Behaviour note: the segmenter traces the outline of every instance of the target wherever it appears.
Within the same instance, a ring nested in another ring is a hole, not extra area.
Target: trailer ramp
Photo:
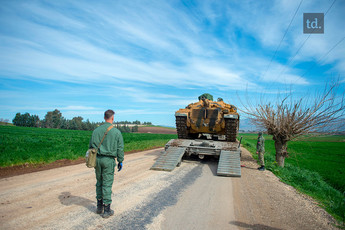
[[[171,171],[174,170],[178,163],[179,164],[181,161],[181,159],[184,154],[186,150],[186,147],[169,147],[165,152],[163,155],[161,155],[150,169],[153,170],[167,171]]]
[[[165,147],[165,151],[156,161],[150,169],[153,170],[170,171],[174,170],[176,166],[180,163],[184,155],[188,156],[195,155],[202,159],[203,159],[205,155],[214,156],[219,158],[217,173],[218,176],[226,176],[241,177],[240,154],[241,152],[239,142],[234,142],[218,141],[199,139],[172,139],[167,143]]]
[[[240,151],[230,151],[222,150],[220,156],[218,164],[217,175],[222,176],[226,176],[241,177],[240,155]]]

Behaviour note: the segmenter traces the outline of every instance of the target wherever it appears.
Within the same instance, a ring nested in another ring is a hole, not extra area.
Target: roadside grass
[[[144,125],[140,127],[154,127],[163,128],[167,129],[176,130],[176,128],[172,127],[165,126],[155,125]]]
[[[92,131],[69,130],[55,129],[48,129],[21,127],[9,126],[0,126],[0,167],[3,167],[26,164],[50,163],[57,160],[66,159],[74,160],[85,156],[88,146]],[[156,147],[163,147],[170,139],[177,138],[177,135],[163,134],[151,134],[129,133],[123,133],[123,135],[125,146],[124,152],[147,150]]]
[[[160,134],[140,133],[123,133],[124,142],[125,148],[124,147],[125,152],[134,151],[140,151],[154,148],[155,147],[163,147],[170,139],[174,139],[178,136],[174,134]]]
[[[5,122],[0,121],[0,125],[5,126],[15,126],[11,123]]]
[[[272,172],[285,183],[294,187],[298,190],[310,196],[319,201],[320,205],[340,222],[344,223],[345,209],[345,155],[345,136],[306,137],[300,140],[289,142],[288,145],[289,158],[286,158],[284,168],[277,166],[275,159],[275,151],[274,142],[271,136],[265,135],[265,167]],[[256,148],[257,134],[239,134],[243,137],[242,142],[244,147],[248,149],[256,160],[258,159],[256,152]]]

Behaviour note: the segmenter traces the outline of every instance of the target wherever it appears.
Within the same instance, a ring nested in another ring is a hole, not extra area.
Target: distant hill
[[[0,125],[11,126],[13,126],[13,124],[11,123],[0,121]]]
[[[239,128],[240,132],[254,132],[260,130],[257,127],[250,122],[250,119],[246,118],[242,119],[240,119],[240,124]]]
[[[243,133],[244,132],[257,132],[260,130],[262,130],[251,123],[250,119],[246,118],[244,119],[240,119],[240,124],[239,131]],[[338,125],[332,125],[331,127],[327,127],[320,130],[318,130],[322,133],[327,133],[344,134],[345,132],[345,127],[343,124],[342,126]]]
[[[176,129],[172,128],[161,127],[157,126],[139,126],[138,128],[138,132],[141,133],[147,133],[164,134],[177,134]]]

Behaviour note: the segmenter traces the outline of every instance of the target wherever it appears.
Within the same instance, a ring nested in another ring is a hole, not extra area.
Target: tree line
[[[152,123],[150,122],[143,122],[143,123],[138,120],[134,121],[131,122],[126,120],[127,121],[118,121],[114,123],[117,124],[129,124],[144,125],[152,125]]]
[[[12,121],[15,126],[31,127],[48,128],[62,129],[77,130],[93,130],[103,123],[101,122],[90,122],[88,118],[85,122],[82,116],[74,117],[70,120],[63,117],[62,114],[59,110],[55,109],[54,111],[49,111],[41,121],[38,115],[31,115],[28,113],[20,114],[22,113],[17,113]],[[152,125],[151,121],[142,123],[139,120],[131,122],[126,121],[122,121],[116,122],[116,127],[122,132],[138,132],[138,125]],[[130,127],[127,124],[136,124]]]

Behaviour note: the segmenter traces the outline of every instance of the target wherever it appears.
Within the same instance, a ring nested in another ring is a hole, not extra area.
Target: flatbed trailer
[[[182,158],[185,154],[186,156],[197,155],[201,160],[207,155],[219,157],[217,172],[217,176],[227,176],[240,177],[241,173],[240,156],[241,158],[240,142],[236,142],[218,141],[198,139],[193,140],[187,139],[171,139],[165,146],[165,152],[159,157],[151,168],[151,170],[171,171],[181,164]]]

